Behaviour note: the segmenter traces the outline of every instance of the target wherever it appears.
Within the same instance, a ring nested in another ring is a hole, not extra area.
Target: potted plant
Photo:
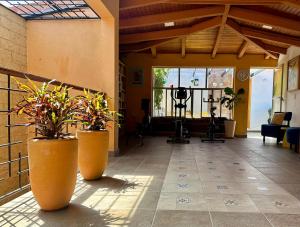
[[[232,111],[234,107],[237,103],[241,101],[241,94],[242,96],[245,92],[246,91],[242,88],[240,89],[235,93],[233,89],[228,87],[224,88],[225,96],[221,97],[221,104],[225,106],[229,111],[229,119],[224,121],[225,127],[225,137],[228,138],[233,138],[235,134],[236,122],[236,121],[232,119]]]
[[[77,139],[68,135],[63,132],[66,124],[73,121],[76,105],[75,99],[69,96],[69,88],[63,85],[57,86],[50,85],[54,82],[43,83],[41,88],[28,79],[28,83],[23,83],[16,81],[18,88],[26,93],[22,100],[18,102],[11,112],[19,115],[24,114],[28,121],[28,125],[34,125],[36,131],[39,136],[28,141],[28,147],[30,182],[33,194],[41,208],[48,211],[60,209],[68,206],[71,197],[75,188],[77,172],[78,152],[78,143]]]
[[[85,180],[93,180],[97,179],[101,177],[107,165],[108,159],[109,137],[109,133],[107,129],[108,125],[106,124],[109,122],[115,122],[117,114],[113,111],[110,111],[108,107],[107,102],[104,95],[100,93],[95,93],[93,94],[86,90],[85,90],[83,96],[77,96],[78,103],[78,107],[79,111],[77,116],[78,120],[82,123],[83,129],[77,131],[79,158],[78,162],[80,173]]]

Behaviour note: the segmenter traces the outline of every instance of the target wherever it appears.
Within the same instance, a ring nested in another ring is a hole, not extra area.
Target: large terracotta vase
[[[69,204],[75,188],[77,175],[78,157],[78,139],[55,139],[51,140],[43,139],[35,139],[29,141],[28,146],[29,161],[30,181],[32,191],[34,196],[43,211],[44,210],[48,211],[57,210],[65,207]]]
[[[78,144],[79,158],[78,160],[80,173],[85,180],[95,180],[100,178],[105,170],[107,166],[108,159],[109,137],[109,132],[105,130],[101,131],[77,131],[77,137],[79,142]]]
[[[232,120],[226,120],[224,121],[225,131],[225,137],[228,138],[234,138],[235,134],[236,125],[236,121]]]

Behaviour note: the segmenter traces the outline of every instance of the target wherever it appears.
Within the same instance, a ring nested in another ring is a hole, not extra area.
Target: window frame
[[[211,69],[216,68],[220,68],[224,69],[227,68],[232,69],[232,88],[236,87],[235,86],[235,82],[236,68],[233,66],[190,66],[183,66],[179,67],[169,66],[152,66],[151,73],[151,97],[151,116],[154,117],[160,117],[158,116],[154,116],[154,107],[153,103],[154,99],[154,88],[155,90],[154,83],[154,69],[157,68],[162,68],[177,69],[178,71],[178,85],[177,85],[179,88],[181,81],[181,69],[193,69],[197,68],[201,69],[205,69],[205,87],[201,87],[200,89],[208,89],[208,69],[211,68]],[[166,88],[170,88],[168,87],[163,87]],[[163,117],[167,117],[169,116],[165,116]]]

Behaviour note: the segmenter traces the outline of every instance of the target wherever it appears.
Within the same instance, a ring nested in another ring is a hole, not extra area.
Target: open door
[[[250,105],[250,118],[248,124],[248,131],[253,132],[260,132],[261,125],[268,123],[269,114],[272,110],[273,100],[273,85],[274,69],[258,68],[252,68],[250,71],[251,75],[250,82],[250,92],[251,90],[250,98],[251,96]]]

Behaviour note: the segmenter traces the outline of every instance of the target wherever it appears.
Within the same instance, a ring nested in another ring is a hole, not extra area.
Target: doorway
[[[250,97],[250,116],[248,124],[248,132],[260,132],[262,124],[267,124],[269,119],[272,112],[273,87],[274,69],[258,68],[251,68],[250,73],[251,76],[250,81],[250,92],[251,90]]]

